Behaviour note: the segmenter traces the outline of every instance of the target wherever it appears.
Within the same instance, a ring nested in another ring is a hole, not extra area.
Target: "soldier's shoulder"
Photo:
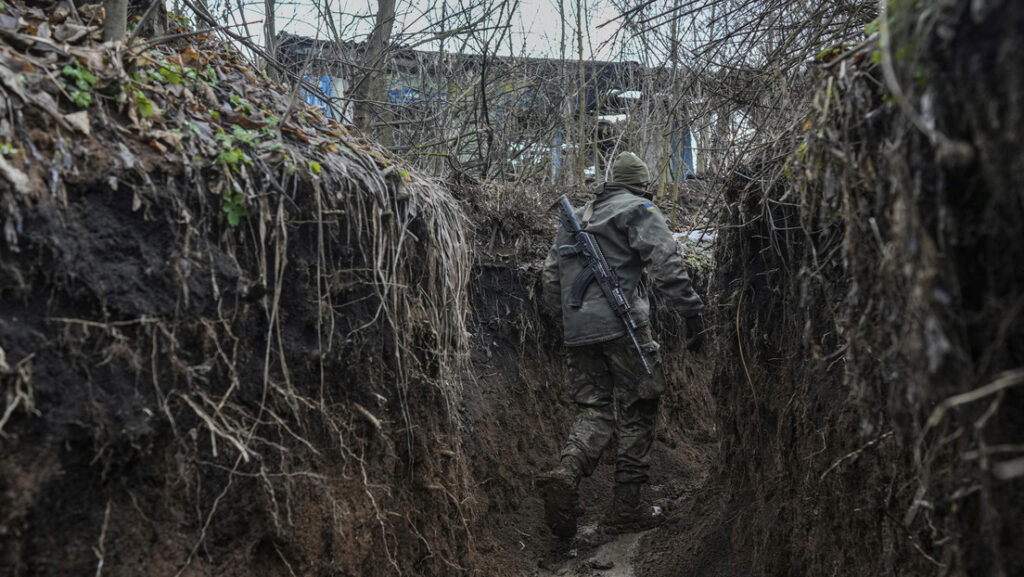
[[[660,214],[659,208],[649,199],[636,195],[631,194],[628,199],[624,203],[624,209],[641,218],[648,214]]]
[[[620,192],[609,199],[624,209],[631,209],[639,207],[646,207],[650,202],[649,200],[623,187]]]

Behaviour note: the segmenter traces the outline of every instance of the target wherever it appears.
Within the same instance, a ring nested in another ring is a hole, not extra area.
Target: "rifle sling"
[[[594,201],[590,201],[585,205],[584,210],[582,216],[582,229],[583,227],[585,230],[593,216],[594,212]]]
[[[562,245],[558,247],[558,252],[559,256],[564,257],[570,257],[578,255],[584,252],[578,244],[574,244],[572,245]]]

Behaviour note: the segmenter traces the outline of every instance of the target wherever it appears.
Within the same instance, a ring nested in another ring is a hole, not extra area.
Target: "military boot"
[[[661,524],[664,520],[664,516],[655,512],[652,506],[642,504],[640,497],[642,483],[617,483],[614,488],[614,495],[611,508],[603,523],[605,531],[615,534],[637,532],[653,528]]]
[[[578,519],[582,512],[579,507],[578,500],[578,486],[582,471],[577,459],[567,456],[562,459],[557,467],[538,477],[536,485],[545,504],[545,521],[555,536],[563,538],[572,538],[576,532]]]

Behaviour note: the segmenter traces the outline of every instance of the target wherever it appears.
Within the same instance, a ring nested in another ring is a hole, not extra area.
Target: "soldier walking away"
[[[571,432],[562,450],[559,465],[536,480],[544,502],[546,522],[557,537],[574,537],[579,516],[578,485],[581,477],[591,475],[613,435],[617,438],[614,497],[604,524],[608,532],[626,532],[652,528],[660,519],[652,514],[652,508],[641,506],[641,488],[647,481],[659,397],[666,386],[666,378],[649,325],[649,300],[640,278],[644,271],[663,302],[686,318],[687,348],[693,350],[700,347],[703,303],[693,289],[675,239],[646,189],[651,182],[646,164],[632,152],[622,152],[612,164],[612,180],[596,187],[593,200],[575,213],[579,226],[595,240],[626,304],[617,309],[596,280],[587,251],[567,228],[560,227],[543,269],[543,303],[550,312],[561,315],[568,358],[570,394],[578,407]]]

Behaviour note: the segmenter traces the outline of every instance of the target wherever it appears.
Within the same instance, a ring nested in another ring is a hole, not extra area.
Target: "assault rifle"
[[[559,200],[562,211],[562,221],[565,228],[574,238],[576,244],[559,247],[559,254],[581,254],[588,262],[573,284],[569,305],[578,308],[582,305],[583,293],[589,284],[596,281],[614,312],[623,321],[626,331],[633,343],[648,375],[653,373],[645,355],[636,338],[634,331],[638,328],[630,312],[631,306],[621,291],[619,281],[607,262],[595,237],[591,233],[584,231],[573,209],[566,196],[562,195]]]

